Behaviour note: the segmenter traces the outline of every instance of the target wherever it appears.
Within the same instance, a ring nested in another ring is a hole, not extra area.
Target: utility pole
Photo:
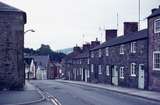
[[[138,0],[138,32],[140,29],[140,20],[141,22],[140,18],[141,18],[140,14],[141,10],[140,12],[141,7],[141,3],[140,0]]]

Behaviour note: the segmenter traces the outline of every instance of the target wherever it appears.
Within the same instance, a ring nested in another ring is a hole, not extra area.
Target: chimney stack
[[[157,9],[158,8],[154,8],[150,11],[152,11],[153,14]],[[160,9],[160,6],[159,7]]]
[[[126,35],[133,32],[137,32],[138,30],[138,22],[124,22],[124,35]]]
[[[80,53],[81,52],[81,48],[80,47],[76,45],[73,49],[74,52],[76,53]]]
[[[84,44],[83,45],[83,51],[86,51],[90,49],[90,44],[88,43]]]
[[[97,37],[96,40],[97,41],[91,41],[91,48],[93,48],[99,45],[100,45],[100,40],[99,42]]]
[[[105,30],[105,41],[108,41],[109,40],[117,37],[117,29],[107,29],[109,30]]]

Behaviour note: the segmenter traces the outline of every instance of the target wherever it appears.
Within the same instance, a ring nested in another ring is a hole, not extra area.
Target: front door
[[[113,66],[111,67],[112,71],[112,84],[117,86],[118,84],[118,73],[117,66]]]
[[[144,64],[140,64],[139,67],[139,71],[138,84],[138,88],[143,89],[144,89]]]

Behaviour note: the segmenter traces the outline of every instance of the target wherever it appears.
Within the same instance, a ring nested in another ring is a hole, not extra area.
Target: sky
[[[105,40],[104,29],[117,29],[117,22],[118,24],[118,36],[123,35],[123,22],[134,22],[138,21],[138,0],[0,0],[3,2],[25,11],[27,14],[27,23],[25,26],[25,30],[32,29],[36,32],[29,32],[25,34],[25,47],[27,47],[35,49],[39,48],[41,44],[48,44],[53,50],[57,50],[72,47],[76,45],[76,44],[80,46],[85,43],[96,39],[96,37],[102,42],[106,41]],[[140,15],[141,21],[141,29],[147,28],[147,21],[146,17],[150,15],[151,9],[156,8],[160,5],[160,0],[141,0],[141,5],[140,3],[141,9]],[[116,17],[118,13],[118,18]]]

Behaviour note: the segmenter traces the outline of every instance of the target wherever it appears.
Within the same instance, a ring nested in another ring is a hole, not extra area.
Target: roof
[[[26,23],[26,13],[23,11],[14,7],[4,3],[0,1],[0,12],[11,12],[22,13],[24,18],[24,22]]]
[[[90,50],[95,50],[106,47],[109,47],[121,44],[133,41],[142,39],[147,38],[148,38],[147,30],[149,29],[145,29],[137,32],[130,33],[127,35],[125,35],[115,38],[112,39],[107,41],[107,42],[102,43],[101,45],[97,46]]]
[[[89,51],[84,51],[86,52],[81,52],[83,53],[79,54],[75,57],[73,57],[77,59],[80,58],[85,58],[89,57]]]
[[[49,56],[47,55],[38,55],[34,56],[25,56],[25,60],[26,58],[30,58],[34,59],[35,63],[40,66],[46,67],[49,62]]]
[[[148,18],[154,17],[160,15],[160,8],[155,8],[158,9],[153,12],[152,13],[149,17],[148,15]]]

